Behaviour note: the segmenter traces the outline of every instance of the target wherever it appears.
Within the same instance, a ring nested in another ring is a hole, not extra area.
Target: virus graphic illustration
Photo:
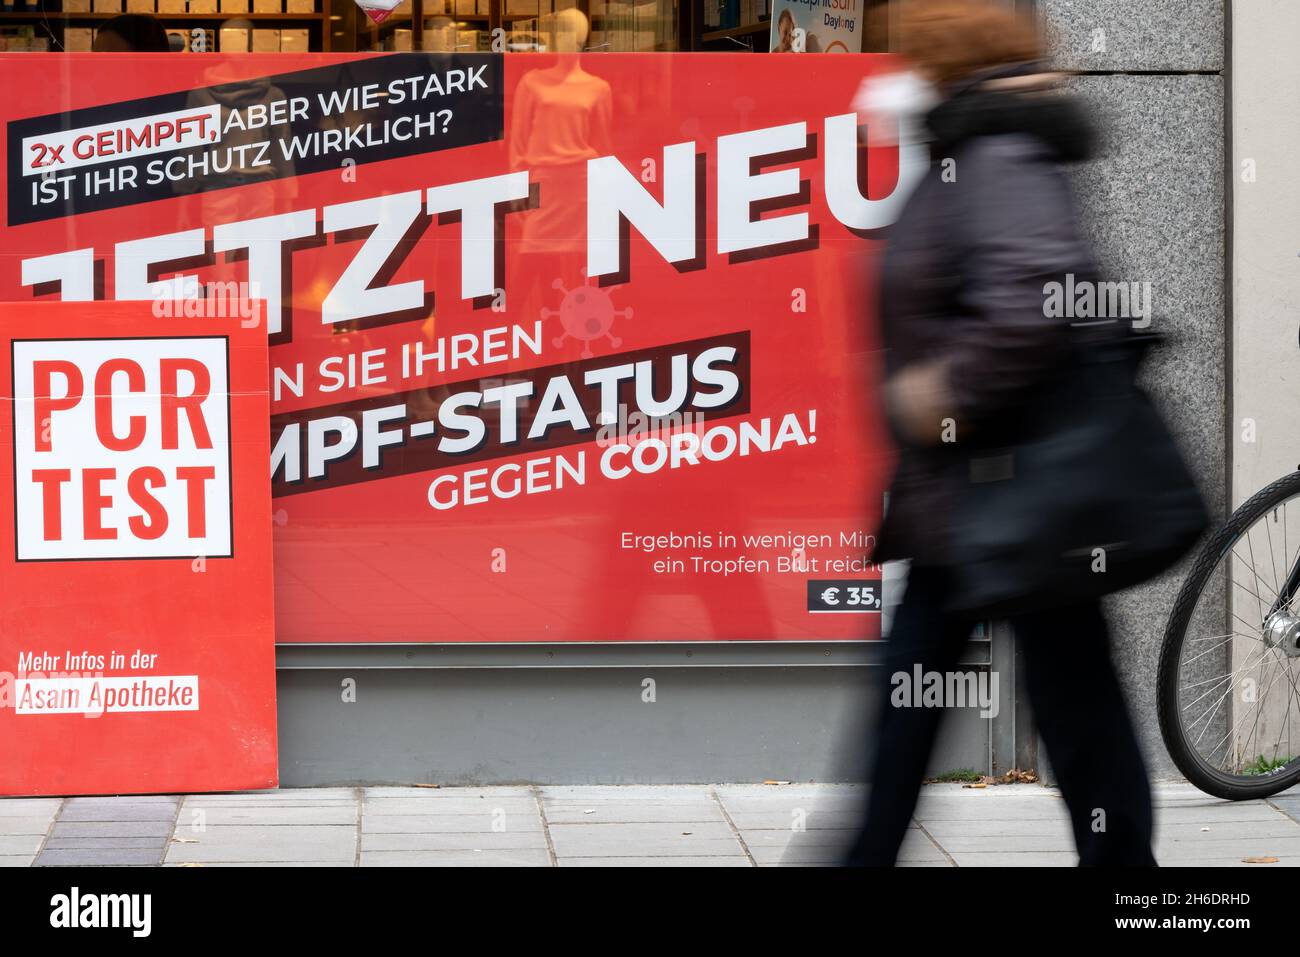
[[[573,290],[566,289],[563,281],[557,278],[552,283],[552,288],[564,294],[558,311],[543,307],[540,316],[545,320],[558,315],[564,328],[564,335],[553,339],[553,345],[558,348],[569,338],[583,342],[582,358],[592,358],[591,342],[598,339],[608,339],[611,347],[618,348],[623,341],[611,333],[615,318],[631,318],[633,314],[631,307],[617,311],[609,294],[599,287],[588,282]]]

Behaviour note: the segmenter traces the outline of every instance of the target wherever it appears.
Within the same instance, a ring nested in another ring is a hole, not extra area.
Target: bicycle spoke
[[[1228,742],[1233,738],[1241,724],[1247,719],[1244,717],[1231,727],[1223,739],[1221,739],[1221,743]],[[1213,753],[1218,749],[1217,746],[1210,752]],[[1268,688],[1264,689],[1266,695]],[[1272,683],[1270,682],[1270,689]],[[1274,679],[1276,681],[1276,675]]]
[[[1257,599],[1260,603],[1261,611],[1263,606],[1263,599],[1255,592],[1245,587],[1245,585],[1233,579],[1229,579],[1233,584]]]
[[[1290,734],[1291,702],[1295,700],[1296,688],[1294,674],[1289,660],[1282,665],[1286,669],[1291,689],[1291,693],[1287,698],[1285,723],[1279,723],[1278,737],[1274,744],[1272,761],[1276,761],[1282,749],[1282,744],[1284,733],[1287,743],[1288,759],[1290,755]]]
[[[1253,628],[1257,628],[1262,631],[1263,630],[1261,625],[1256,625],[1243,619],[1239,616],[1232,612],[1232,617],[1236,618],[1240,622],[1248,627]]]
[[[1181,663],[1184,667],[1217,650],[1225,646],[1232,639],[1229,635],[1225,640],[1218,645],[1200,652],[1191,658],[1187,659]]]
[[[1210,641],[1230,638],[1236,636],[1249,638],[1254,637],[1237,632],[1224,633],[1224,634],[1184,640],[1186,644],[1193,644],[1206,641]]]
[[[1216,685],[1226,680],[1229,685],[1228,689],[1217,699],[1214,710],[1206,715],[1212,718],[1222,704],[1231,694],[1234,686],[1233,679],[1236,674],[1257,666],[1263,659],[1264,655],[1261,653],[1260,662],[1248,662],[1240,668],[1220,677],[1215,683]],[[1198,718],[1190,727],[1194,727],[1202,719]],[[1195,700],[1198,700],[1206,695],[1203,694]],[[1198,736],[1197,743],[1201,740]],[[1207,730],[1209,725],[1207,723]]]
[[[1247,545],[1250,552],[1250,567],[1251,571],[1259,581],[1267,587],[1267,585],[1255,570],[1255,561],[1253,553],[1253,542],[1250,536],[1249,527],[1246,532]],[[1265,615],[1261,599],[1260,614],[1261,621],[1265,618]]]
[[[1266,579],[1262,578],[1254,569],[1252,560],[1250,567],[1251,572],[1259,583],[1269,590],[1275,600],[1281,597],[1269,584]],[[1246,560],[1237,555],[1233,548],[1230,553],[1245,565]],[[1261,606],[1261,618],[1264,617],[1264,612]]]
[[[1204,681],[1182,685],[1180,683],[1180,688],[1194,689],[1206,684],[1211,684],[1216,685],[1226,679],[1230,679],[1239,672],[1251,667],[1254,667],[1263,661],[1263,654],[1259,662],[1244,665],[1240,668],[1215,678],[1207,679]],[[1195,700],[1188,705],[1195,703]]]
[[[1255,701],[1255,718],[1252,723],[1251,732],[1247,737],[1243,745],[1243,750],[1248,758],[1250,751],[1249,745],[1258,731],[1260,719],[1264,712],[1263,703],[1263,695]],[[1268,686],[1270,689],[1272,685],[1281,674],[1280,668],[1279,673],[1270,681]],[[1275,664],[1276,660],[1269,662],[1269,664]],[[1264,695],[1267,695],[1267,687]]]
[[[1214,711],[1217,712],[1218,708],[1227,697],[1231,695],[1234,684],[1232,679],[1238,674],[1244,672],[1257,666],[1262,663],[1267,653],[1265,649],[1261,654],[1259,661],[1253,662],[1248,661],[1239,668],[1232,671],[1222,676],[1213,683],[1217,684],[1225,680],[1229,682],[1229,687],[1218,700]],[[1189,707],[1196,702],[1194,700],[1181,710],[1185,710]],[[1204,693],[1195,700],[1199,700],[1210,692]],[[1200,721],[1199,717],[1196,722],[1193,722],[1193,726]]]
[[[1279,591],[1282,587],[1283,583],[1278,580],[1277,569],[1271,532],[1271,523],[1267,515],[1264,522],[1269,545],[1269,555],[1274,577],[1274,584]],[[1276,513],[1276,509],[1274,509],[1272,514],[1275,520]]]

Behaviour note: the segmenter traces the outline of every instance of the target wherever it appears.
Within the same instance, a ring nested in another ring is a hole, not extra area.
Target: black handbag
[[[987,436],[955,458],[957,497],[953,530],[954,583],[947,610],[960,615],[994,618],[1064,606],[1130,587],[1170,567],[1191,548],[1210,521],[1203,500],[1167,427],[1136,378],[1141,360],[1158,337],[1127,332],[1090,342],[1076,336],[1063,367],[1034,399],[1024,404],[1012,423],[1004,420],[997,436]]]

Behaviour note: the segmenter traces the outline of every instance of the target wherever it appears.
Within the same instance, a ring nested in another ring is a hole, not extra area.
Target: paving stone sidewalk
[[[560,786],[461,788],[382,787],[305,789],[205,795],[48,799],[0,799],[0,866],[116,865],[121,866],[820,866],[836,863],[853,832],[866,790],[855,785],[788,785],[640,786]],[[902,866],[1073,866],[1076,861],[1063,802],[1057,790],[1036,785],[1009,785],[975,789],[952,785],[927,785],[900,857]],[[1166,866],[1300,866],[1300,788],[1266,801],[1232,803],[1211,798],[1186,784],[1156,785],[1158,860]],[[1247,864],[1247,858],[1277,858],[1276,863]]]

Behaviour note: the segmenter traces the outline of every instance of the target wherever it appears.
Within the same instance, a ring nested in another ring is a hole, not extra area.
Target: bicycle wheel
[[[1300,551],[1300,472],[1295,472],[1267,486],[1244,503],[1202,548],[1177,598],[1164,635],[1158,671],[1158,711],[1163,740],[1179,770],[1196,786],[1212,795],[1236,801],[1272,795],[1300,781]]]

